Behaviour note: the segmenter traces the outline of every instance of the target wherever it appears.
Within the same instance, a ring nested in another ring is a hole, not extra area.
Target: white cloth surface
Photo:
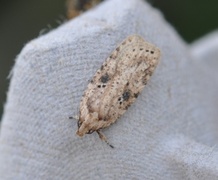
[[[169,24],[165,21],[160,12],[141,0],[108,0],[91,10],[27,44],[17,58],[13,71],[1,126],[0,147],[0,178],[5,180],[12,179],[24,180],[29,179],[96,179],[156,179],[160,180],[179,179],[218,179],[218,149],[216,145],[218,141],[218,70],[217,55],[208,59],[211,50],[202,48],[216,39],[207,39],[195,43],[190,46],[186,44]],[[154,44],[160,48],[162,53],[161,61],[154,74],[136,101],[116,123],[103,131],[109,142],[116,147],[111,148],[99,139],[96,133],[81,138],[75,135],[77,128],[77,120],[71,120],[67,117],[77,115],[79,111],[79,103],[90,79],[116,46],[130,34],[139,34],[146,40]],[[217,45],[213,48],[218,49]]]

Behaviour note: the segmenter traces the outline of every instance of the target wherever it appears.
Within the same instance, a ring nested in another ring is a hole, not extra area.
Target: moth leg
[[[68,118],[71,119],[79,120],[79,116],[77,114],[76,116],[70,117]]]
[[[111,145],[107,140],[106,136],[102,133],[101,134],[100,130],[95,131],[98,133],[99,137],[102,141],[106,142],[108,146],[109,145],[112,149],[113,148],[115,147]]]

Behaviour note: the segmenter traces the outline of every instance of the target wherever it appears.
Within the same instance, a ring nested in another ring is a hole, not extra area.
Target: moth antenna
[[[110,144],[107,140],[106,136],[98,130],[96,132],[98,133],[99,137],[102,141],[106,142],[106,144],[110,146],[112,148],[114,148],[114,146]]]

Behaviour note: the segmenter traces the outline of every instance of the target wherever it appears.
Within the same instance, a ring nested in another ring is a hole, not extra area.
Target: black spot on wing
[[[124,101],[128,101],[128,99],[129,99],[131,94],[130,93],[129,91],[125,91],[122,95],[122,97]]]
[[[108,74],[106,73],[105,75],[101,76],[100,81],[103,83],[107,83],[110,79]]]

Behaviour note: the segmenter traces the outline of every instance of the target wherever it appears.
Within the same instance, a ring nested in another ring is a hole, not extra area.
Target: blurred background
[[[0,118],[2,115],[4,103],[6,102],[6,94],[8,89],[9,81],[7,78],[17,56],[26,43],[32,39],[38,37],[41,33],[46,33],[55,28],[65,21],[79,14],[80,10],[84,10],[88,9],[97,2],[101,0],[92,1],[96,2],[92,4],[86,0],[68,0],[21,0],[17,1],[13,0],[0,0],[0,88]],[[196,39],[218,28],[218,0],[211,0],[207,1],[203,0],[163,0],[147,0],[151,5],[157,8],[162,12],[169,23],[171,23],[186,42],[190,43]]]

